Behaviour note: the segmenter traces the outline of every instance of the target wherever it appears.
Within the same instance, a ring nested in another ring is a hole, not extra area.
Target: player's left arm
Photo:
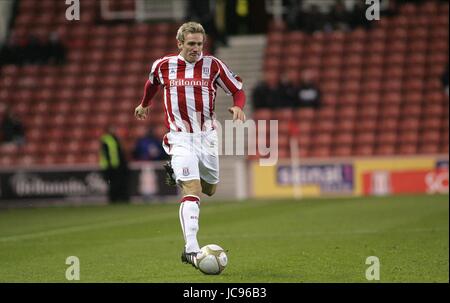
[[[222,87],[227,94],[233,96],[233,101],[234,105],[228,109],[233,116],[233,121],[239,120],[245,123],[246,117],[243,109],[245,105],[246,98],[245,94],[243,90],[243,83],[241,78],[233,73],[223,62],[217,59],[216,63],[217,62],[219,70],[218,84]]]
[[[233,101],[234,105],[228,109],[229,111],[233,116],[233,121],[239,120],[243,122],[245,122],[246,118],[245,114],[243,110],[243,109],[245,105],[246,97],[244,92],[241,88],[233,94]]]

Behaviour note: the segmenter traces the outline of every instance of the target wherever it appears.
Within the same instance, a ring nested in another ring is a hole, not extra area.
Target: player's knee
[[[202,187],[201,189],[200,181],[196,180],[193,180],[189,181],[183,181],[182,180],[181,185],[183,192],[184,195],[194,195],[200,197],[200,193],[202,192]]]
[[[215,194],[216,190],[216,186],[214,185],[210,185],[208,186],[202,187],[202,192],[207,195],[209,196],[213,196]]]

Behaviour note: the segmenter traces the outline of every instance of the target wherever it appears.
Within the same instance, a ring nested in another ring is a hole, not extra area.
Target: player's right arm
[[[158,73],[159,68],[162,61],[162,58],[153,63],[149,77],[145,84],[144,90],[144,94],[140,104],[136,107],[134,112],[136,119],[143,120],[147,118],[149,112],[150,102],[151,100],[157,92],[160,84]]]
[[[150,102],[151,100],[157,92],[158,90],[158,85],[152,84],[150,80],[147,80],[147,81],[144,88],[144,95],[141,102],[135,109],[135,117],[140,120],[142,120],[146,119],[148,115]]]

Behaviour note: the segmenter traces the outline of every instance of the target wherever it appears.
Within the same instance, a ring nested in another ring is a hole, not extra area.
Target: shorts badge
[[[183,176],[188,176],[189,174],[189,168],[188,167],[184,167],[183,170]]]

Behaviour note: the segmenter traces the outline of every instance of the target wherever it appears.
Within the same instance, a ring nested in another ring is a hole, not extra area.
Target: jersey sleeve
[[[218,65],[219,71],[219,75],[216,80],[218,85],[224,90],[227,95],[234,95],[235,93],[243,88],[243,84],[241,79],[228,68],[223,62],[216,58],[215,62],[216,61]]]
[[[154,85],[158,85],[161,84],[160,76],[160,72],[159,70],[162,60],[162,58],[157,60],[153,63],[149,76],[149,79],[150,83]]]

